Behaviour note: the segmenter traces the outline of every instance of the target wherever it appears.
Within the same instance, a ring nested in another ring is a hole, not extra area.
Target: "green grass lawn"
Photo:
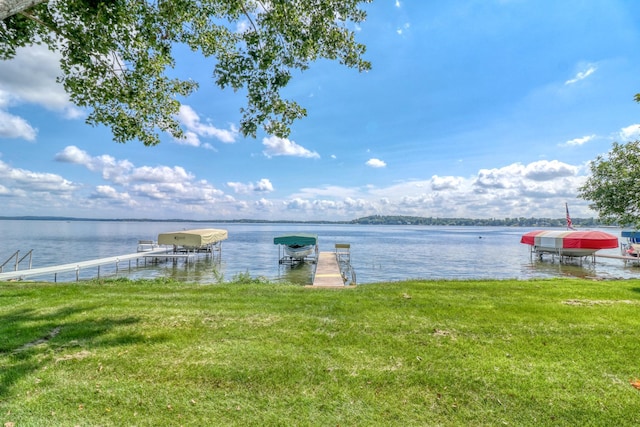
[[[556,279],[523,281],[415,281],[364,285],[353,289],[319,290],[290,285],[262,283],[187,284],[162,280],[148,281],[111,280],[63,284],[14,282],[0,284],[0,426],[180,426],[228,425],[290,426],[561,425],[640,425],[640,392],[629,383],[640,377],[640,281],[602,281]]]

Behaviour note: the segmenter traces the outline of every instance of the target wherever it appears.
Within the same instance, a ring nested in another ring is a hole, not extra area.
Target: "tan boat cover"
[[[190,248],[198,248],[213,244],[223,240],[226,240],[228,236],[227,230],[221,229],[196,229],[192,230],[187,230],[172,232],[162,233],[158,235],[158,245],[175,245]]]

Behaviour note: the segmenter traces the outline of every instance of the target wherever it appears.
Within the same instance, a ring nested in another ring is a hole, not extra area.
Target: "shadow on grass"
[[[125,345],[141,342],[149,342],[147,337],[124,330],[115,335],[105,336],[119,327],[137,324],[139,319],[131,316],[121,317],[86,316],[95,308],[87,306],[69,306],[45,313],[30,309],[17,310],[0,316],[0,398],[6,395],[12,385],[47,363],[52,352],[64,350],[71,347],[81,348],[87,350]]]

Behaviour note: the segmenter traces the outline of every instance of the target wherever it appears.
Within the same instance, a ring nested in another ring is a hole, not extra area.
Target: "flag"
[[[566,202],[565,204],[566,210],[566,214],[567,228],[573,230],[574,230],[574,227],[572,225],[572,220],[571,220],[568,208],[568,204]]]

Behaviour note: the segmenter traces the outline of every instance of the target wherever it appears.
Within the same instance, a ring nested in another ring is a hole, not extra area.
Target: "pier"
[[[76,280],[79,280],[79,274],[81,270],[97,267],[98,271],[97,276],[100,277],[100,266],[116,264],[116,272],[119,270],[121,262],[129,261],[129,268],[131,267],[130,263],[133,259],[137,261],[140,259],[166,257],[171,257],[174,255],[166,248],[162,248],[149,251],[103,258],[59,265],[6,272],[0,273],[0,281],[17,280],[22,280],[28,277],[33,277],[49,275],[54,275],[54,281],[57,281],[57,273],[76,272]]]
[[[34,277],[52,275],[54,276],[54,282],[57,282],[57,274],[63,273],[75,272],[76,281],[80,281],[80,272],[92,268],[97,268],[96,278],[100,278],[100,267],[105,266],[114,265],[116,274],[123,269],[131,270],[132,266],[131,262],[135,260],[137,268],[139,265],[139,261],[144,259],[144,266],[149,262],[155,264],[164,261],[171,261],[176,262],[183,259],[186,264],[202,255],[220,258],[220,247],[215,247],[188,251],[166,247],[155,247],[154,249],[128,254],[58,265],[5,272],[0,272],[0,281],[23,280],[29,277]],[[127,263],[126,267],[121,266],[125,261]]]
[[[216,255],[221,256],[221,242],[227,239],[227,230],[221,229],[196,229],[164,233],[158,234],[158,241],[144,240],[139,240],[136,253],[127,254],[72,263],[36,268],[31,268],[31,258],[32,250],[19,261],[18,256],[20,251],[16,251],[4,264],[0,265],[0,281],[17,280],[23,280],[28,277],[34,277],[54,274],[54,281],[57,282],[57,274],[75,272],[76,281],[80,281],[80,270],[97,267],[97,277],[100,278],[100,266],[115,265],[115,271],[118,275],[121,262],[128,261],[128,269],[131,270],[131,261],[135,260],[138,267],[139,260],[143,259],[146,265],[147,259],[154,263],[170,260],[176,262],[181,258],[187,263],[201,255],[214,257]],[[15,257],[14,271],[4,273],[1,268]],[[29,269],[18,270],[19,263],[29,255]]]
[[[640,257],[629,256],[623,255],[601,254],[595,254],[595,257],[600,258],[617,259],[622,260],[626,263],[625,264],[629,262],[630,263],[640,264]]]
[[[350,244],[335,244],[335,252],[320,252],[318,258],[312,284],[310,287],[317,288],[342,288],[356,285],[356,276],[350,262]]]

